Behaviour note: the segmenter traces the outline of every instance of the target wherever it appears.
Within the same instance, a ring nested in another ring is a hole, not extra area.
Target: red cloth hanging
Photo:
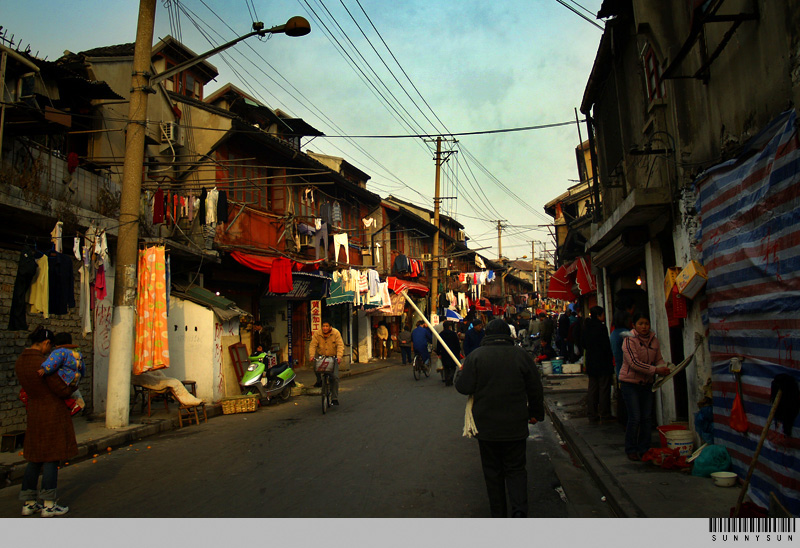
[[[272,263],[272,267],[270,275],[269,286],[269,291],[275,293],[289,293],[293,288],[292,273],[292,260],[281,257],[275,259]]]

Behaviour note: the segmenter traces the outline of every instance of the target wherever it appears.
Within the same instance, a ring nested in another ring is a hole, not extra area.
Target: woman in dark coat
[[[19,499],[23,501],[22,515],[30,515],[41,512],[43,517],[59,516],[68,512],[68,508],[56,504],[56,493],[59,462],[75,456],[78,452],[77,444],[70,411],[63,400],[71,395],[73,388],[63,382],[58,375],[41,376],[37,373],[48,356],[52,346],[53,332],[40,326],[29,337],[32,344],[21,353],[15,365],[15,373],[20,384],[27,394],[27,424],[23,456],[28,462],[23,479]],[[36,490],[40,473],[42,477],[41,491]],[[44,507],[39,503],[37,499],[44,501]]]
[[[614,372],[613,356],[607,329],[604,323],[605,319],[604,309],[598,305],[590,309],[590,316],[587,320],[581,336],[586,355],[585,367],[589,379],[587,403],[588,407],[587,417],[591,423],[598,423],[612,420],[610,404],[611,392],[611,383]]]

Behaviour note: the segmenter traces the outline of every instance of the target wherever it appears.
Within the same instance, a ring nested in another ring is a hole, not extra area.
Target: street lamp
[[[203,54],[188,60],[154,76],[150,79],[149,83],[151,87],[148,91],[154,94],[153,86],[163,80],[171,77],[203,61],[207,58],[228,48],[247,38],[257,35],[262,37],[271,34],[277,34],[282,33],[292,37],[297,37],[309,34],[311,30],[309,22],[305,18],[298,16],[293,16],[285,24],[276,26],[269,29],[264,29],[264,22],[253,22],[253,31],[217,47]]]
[[[253,31],[247,34],[182,63],[153,77],[150,73],[153,35],[156,6],[156,0],[140,0],[136,39],[134,46],[133,66],[121,195],[115,273],[114,304],[110,342],[106,410],[106,428],[127,427],[129,420],[129,402],[134,345],[135,307],[137,284],[136,268],[138,260],[139,205],[143,167],[148,94],[155,93],[153,86],[162,81],[251,36],[283,33],[289,36],[302,36],[310,32],[310,24],[303,17],[292,17],[285,24],[266,29],[261,22],[253,23]]]

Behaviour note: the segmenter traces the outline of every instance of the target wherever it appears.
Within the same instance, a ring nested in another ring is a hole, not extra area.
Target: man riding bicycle
[[[427,365],[430,360],[430,354],[427,346],[432,342],[432,334],[430,330],[423,321],[417,321],[417,327],[412,332],[411,336],[413,345],[414,353],[419,355]]]
[[[316,332],[312,335],[309,351],[310,360],[316,364],[317,356],[326,357],[336,357],[336,362],[333,370],[330,374],[331,380],[331,405],[339,405],[338,398],[338,388],[339,384],[338,371],[338,367],[341,362],[344,351],[344,345],[340,332],[331,326],[330,321],[322,321],[321,330]],[[315,370],[316,380],[315,387],[322,387],[321,374]]]

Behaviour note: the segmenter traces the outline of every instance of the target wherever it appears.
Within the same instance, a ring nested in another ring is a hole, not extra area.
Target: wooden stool
[[[196,397],[196,381],[190,380],[183,380],[182,383],[192,395]]]
[[[184,419],[190,425],[192,424],[192,420],[194,420],[195,424],[199,424],[198,408],[201,408],[204,420],[207,424],[207,416],[205,407],[205,403],[201,403],[193,406],[185,405],[181,405],[179,409],[179,427],[183,427]]]
[[[132,398],[131,407],[135,409],[137,399],[140,399],[141,403],[141,409],[140,413],[144,413],[147,402],[147,398],[146,389],[139,385],[132,385]]]
[[[171,390],[170,388],[166,388],[159,390],[144,388],[147,393],[147,416],[150,417],[151,415],[151,401],[154,396],[162,395],[166,412],[169,411],[168,402],[170,396]]]

